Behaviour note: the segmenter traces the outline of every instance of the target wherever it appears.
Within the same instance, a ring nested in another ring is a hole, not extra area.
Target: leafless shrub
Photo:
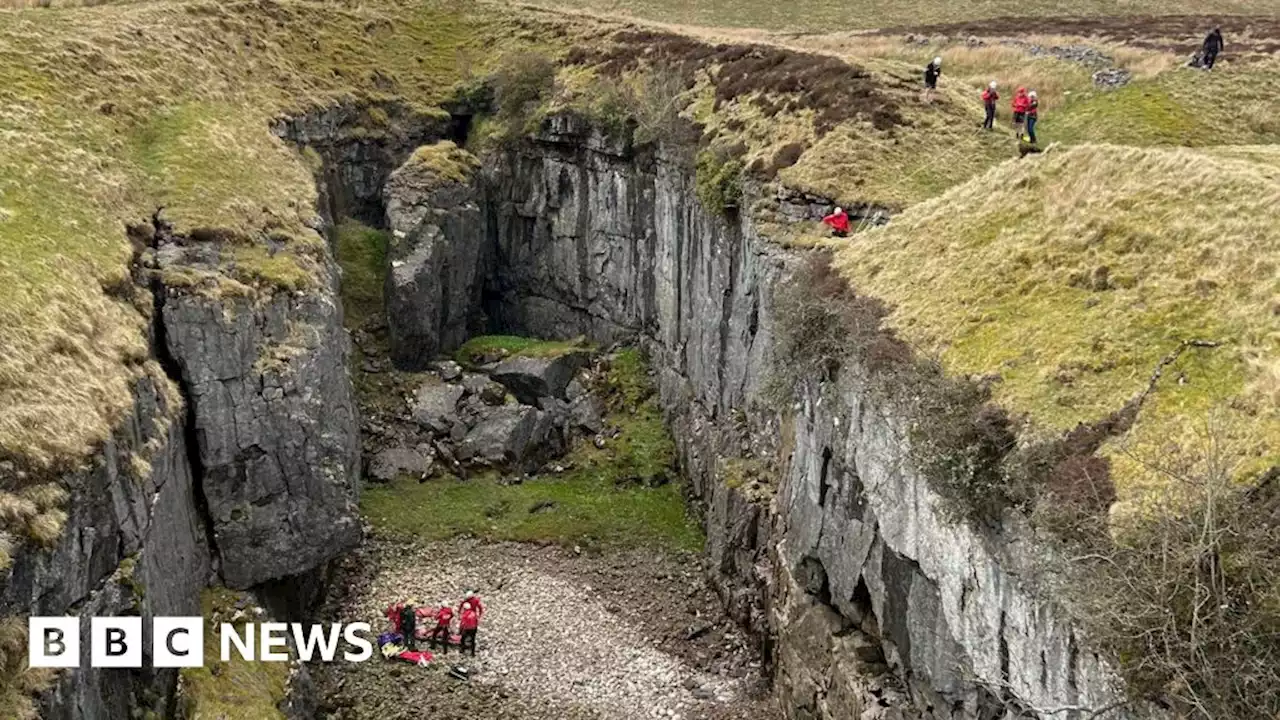
[[[541,54],[530,52],[508,53],[501,60],[492,82],[498,117],[513,124],[529,116],[543,100],[549,96],[555,86],[556,68],[552,60]]]
[[[1086,627],[1092,640],[1116,656],[1132,693],[1172,708],[1182,717],[1224,720],[1228,718],[1275,717],[1280,713],[1280,470],[1274,470],[1255,484],[1237,483],[1225,433],[1210,424],[1201,435],[1199,447],[1162,453],[1161,458],[1134,458],[1167,479],[1165,489],[1141,508],[1111,521],[1085,520],[1070,537],[1062,595]]]

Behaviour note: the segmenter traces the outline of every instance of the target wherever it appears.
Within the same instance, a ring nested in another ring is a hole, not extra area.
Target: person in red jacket
[[[1025,123],[1027,110],[1029,109],[1029,99],[1025,87],[1019,87],[1016,91],[1015,95],[1012,101],[1012,107],[1013,123],[1016,136],[1020,139],[1023,133],[1023,127]]]
[[[401,615],[404,605],[403,603],[393,603],[386,608],[385,615],[390,623],[394,632],[401,633]]]
[[[459,622],[460,634],[460,652],[469,652],[474,657],[476,653],[476,636],[481,613],[468,601],[463,603]]]
[[[981,97],[984,104],[985,116],[983,124],[983,128],[987,130],[993,130],[999,96],[997,89],[997,82],[993,79],[987,88],[983,92]]]
[[[836,207],[833,213],[823,218],[822,222],[832,228],[832,233],[834,237],[847,237],[850,229],[850,224],[848,215],[841,207]]]
[[[482,617],[484,613],[484,607],[475,590],[467,590],[464,594],[463,601],[459,608],[459,615],[462,609],[461,605],[463,604],[470,603],[474,608],[477,611],[478,617]]]
[[[442,602],[436,613],[436,623],[431,635],[430,642],[433,649],[437,647],[441,648],[443,653],[447,653],[449,648],[451,622],[454,615],[453,609],[448,602]]]

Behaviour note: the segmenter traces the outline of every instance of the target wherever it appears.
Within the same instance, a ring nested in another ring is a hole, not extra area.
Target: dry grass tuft
[[[1025,414],[1032,432],[1056,433],[1105,418],[1144,389],[1161,360],[1184,340],[1219,341],[1222,347],[1185,352],[1165,371],[1131,431],[1108,446],[1122,501],[1140,496],[1144,487],[1160,480],[1125,458],[1189,436],[1188,419],[1227,403],[1226,431],[1241,450],[1240,476],[1252,477],[1280,461],[1280,409],[1266,398],[1267,381],[1255,359],[1275,357],[1280,348],[1280,316],[1274,311],[1280,238],[1280,173],[1275,167],[1191,151],[1085,146],[1026,161],[1011,161],[901,215],[884,228],[869,231],[841,250],[840,265],[857,289],[884,299],[894,307],[889,320],[901,335],[926,352],[939,354],[950,372],[996,378],[994,398],[1014,413]]]
[[[0,715],[11,720],[35,720],[39,717],[34,701],[34,695],[48,688],[53,678],[53,671],[49,669],[33,669],[27,665],[27,624],[24,618],[8,617],[0,620]]]

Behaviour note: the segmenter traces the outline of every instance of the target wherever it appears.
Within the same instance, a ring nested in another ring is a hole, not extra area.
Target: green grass
[[[1012,161],[902,215],[883,228],[867,232],[840,250],[841,264],[856,289],[886,300],[892,306],[891,325],[922,351],[940,356],[947,369],[964,376],[996,376],[995,400],[1027,421],[1025,432],[1053,434],[1102,419],[1143,390],[1158,363],[1184,340],[1200,339],[1224,343],[1221,348],[1189,351],[1167,370],[1132,431],[1108,448],[1122,499],[1133,500],[1163,479],[1133,457],[1154,458],[1169,446],[1189,440],[1207,416],[1218,413],[1231,438],[1232,474],[1245,479],[1280,461],[1280,417],[1275,400],[1280,380],[1273,358],[1280,352],[1280,316],[1275,313],[1276,259],[1280,251],[1280,175],[1275,166],[1185,150],[1084,146],[1025,161]],[[1090,282],[1104,266],[1109,278],[1102,287]]]
[[[512,486],[501,486],[492,476],[462,481],[447,479],[418,484],[415,480],[404,480],[366,490],[361,499],[362,510],[377,531],[395,537],[434,541],[467,534],[491,541],[514,541],[602,547],[656,546],[680,550],[700,550],[703,540],[695,525],[686,517],[684,504],[677,487],[620,489],[589,471],[575,471],[556,478],[542,477]],[[547,502],[555,505],[535,513],[530,510]]]
[[[337,251],[337,259],[342,269],[342,297],[346,323],[349,328],[362,327],[368,320],[380,317],[384,309],[384,287],[385,261],[389,238],[385,232],[367,226],[354,219],[345,219],[338,223],[334,231]]]
[[[582,338],[563,341],[552,341],[516,336],[478,336],[467,341],[455,352],[455,359],[461,364],[470,366],[475,364],[486,355],[498,355],[504,357],[522,356],[527,357],[554,357],[574,350],[585,349],[589,347]]]
[[[1069,143],[1104,142],[1131,145],[1175,145],[1199,147],[1214,145],[1258,145],[1280,142],[1280,80],[1276,77],[1280,64],[1274,60],[1245,66],[1233,65],[1222,66],[1211,73],[1175,68],[1148,79],[1136,81],[1115,91],[1089,91],[1066,103],[1059,111],[1045,114],[1039,133],[1050,139]]]
[[[564,473],[541,475],[517,485],[503,486],[493,473],[463,481],[447,478],[420,483],[408,477],[383,487],[369,487],[361,496],[361,509],[377,531],[394,537],[436,540],[467,534],[485,539],[565,544],[604,548],[654,546],[676,550],[698,550],[704,541],[697,524],[689,517],[673,470],[675,446],[653,397],[644,362],[636,350],[619,353],[602,385],[609,398],[608,422],[622,431],[599,449],[589,440],[578,441],[561,463],[571,468]],[[643,487],[643,480],[664,471],[672,482],[656,488]]]
[[[243,659],[233,646],[229,662],[222,662],[218,628],[222,622],[229,622],[240,594],[224,588],[209,588],[202,595],[202,616],[207,619],[204,642],[205,662],[202,667],[182,669],[186,717],[192,720],[225,720],[231,718],[243,718],[247,720],[283,720],[284,716],[278,707],[285,697],[290,664],[278,662],[251,662]]]

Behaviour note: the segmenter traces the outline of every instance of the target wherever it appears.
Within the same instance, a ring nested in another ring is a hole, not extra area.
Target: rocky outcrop
[[[402,164],[417,147],[445,136],[451,131],[453,120],[448,114],[440,111],[423,110],[406,103],[391,100],[377,103],[349,102],[280,119],[274,126],[275,135],[308,149],[318,157],[317,178],[321,196],[320,208],[330,219],[351,216],[374,225],[381,224],[384,210],[382,193],[391,172]]]
[[[210,579],[210,557],[184,438],[181,402],[154,362],[149,372],[136,382],[134,408],[83,471],[62,477],[62,485],[69,493],[66,525],[56,545],[48,550],[29,545],[15,553],[13,567],[0,582],[0,612],[4,615],[79,615],[82,619],[82,637],[88,636],[91,615],[198,615],[200,590]],[[82,669],[60,674],[41,704],[43,719],[129,717],[136,707],[164,714],[173,695],[176,671],[146,668],[134,671],[89,668],[87,642],[83,645]]]
[[[388,268],[385,290],[391,357],[397,368],[422,371],[440,352],[455,349],[478,328],[476,317],[481,307],[482,269],[486,260],[483,222],[473,186],[437,175],[432,168],[411,160],[393,173],[386,187],[387,224],[392,236],[387,258]]]
[[[485,280],[483,312],[491,330],[563,338],[582,334],[601,342],[637,336],[650,350],[686,474],[703,509],[715,582],[735,619],[761,634],[789,713],[796,718],[906,717],[939,719],[1070,716],[1113,705],[1120,693],[1116,679],[1052,602],[1021,581],[1027,549],[1013,537],[986,537],[943,518],[936,495],[908,458],[904,408],[873,394],[857,366],[843,369],[837,382],[813,382],[796,408],[772,408],[762,399],[774,333],[773,290],[788,280],[795,257],[757,236],[749,217],[715,217],[698,206],[690,164],[675,150],[631,147],[625,138],[608,138],[573,116],[552,117],[536,139],[491,158],[473,192],[482,195],[492,263],[477,270]],[[726,482],[729,462],[771,463],[782,460],[767,487]],[[822,208],[790,207],[788,215],[810,217]]]
[[[169,291],[160,308],[167,353],[177,368],[190,403],[191,427],[197,442],[196,455],[223,580],[231,587],[244,588],[311,570],[358,543],[361,533],[356,504],[359,474],[358,424],[346,368],[347,344],[331,265],[326,265],[317,287],[308,292],[276,292],[265,297]],[[183,248],[168,244],[160,249],[162,268],[186,262]]]

